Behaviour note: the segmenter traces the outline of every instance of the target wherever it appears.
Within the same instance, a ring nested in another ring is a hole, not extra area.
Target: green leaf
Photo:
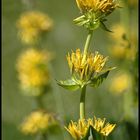
[[[102,140],[102,137],[100,133],[98,132],[91,126],[91,134],[93,138],[93,140]]]
[[[91,134],[91,127],[92,127],[91,125],[88,129],[86,136],[80,140],[90,140],[88,139],[92,140],[94,140],[90,138],[92,137]],[[96,139],[95,138],[95,140],[96,140]]]
[[[115,67],[110,68],[106,69],[101,72],[102,74],[99,75],[94,77],[90,82],[89,85],[92,87],[97,87],[106,79],[108,75],[111,70],[115,69]]]
[[[108,71],[110,71],[116,69],[116,67],[108,67],[110,68],[103,69],[101,72],[102,74]]]
[[[86,22],[87,24],[87,20],[86,20],[84,15],[81,16],[73,20],[74,23],[79,26],[83,26]]]
[[[80,87],[81,86],[74,81],[75,80],[69,79],[68,80],[62,81],[57,81],[57,84],[62,87],[69,90],[75,91],[79,89]]]
[[[106,27],[106,26],[103,21],[100,21],[100,27],[104,30],[110,32],[114,32],[110,30]]]
[[[98,28],[100,24],[100,21],[96,19],[93,18],[93,13],[91,14],[92,13],[85,15],[83,15],[73,20],[75,24],[79,26],[83,26],[88,29],[90,30],[94,30]]]
[[[85,137],[80,140],[101,140],[101,135],[91,126],[90,126]]]

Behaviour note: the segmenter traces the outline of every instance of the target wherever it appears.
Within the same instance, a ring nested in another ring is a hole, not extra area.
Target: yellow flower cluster
[[[94,122],[93,119],[86,119],[88,120],[83,119],[79,119],[78,122],[76,122],[70,121],[72,122],[68,125],[68,129],[67,127],[65,127],[66,129],[71,135],[75,140],[80,140],[85,137],[90,126],[94,127],[92,128],[94,129],[98,132],[104,136],[108,136],[113,130],[115,128],[116,124],[111,124],[109,123],[105,124],[105,117],[104,119],[96,118],[94,115]]]
[[[112,29],[114,33],[112,35],[111,33],[111,38],[115,41],[116,41],[115,45],[110,48],[109,51],[112,56],[119,59],[123,59],[134,60],[136,55],[137,50],[136,49],[136,43],[134,35],[132,36],[131,40],[128,41],[128,39],[126,39],[126,32],[124,27],[120,25],[116,24],[118,25],[114,25],[112,28]]]
[[[115,76],[111,81],[110,88],[111,89],[109,89],[111,93],[115,94],[119,94],[125,91],[126,90],[130,89],[132,84],[132,80],[130,75],[124,72],[120,73],[116,75]]]
[[[112,124],[108,123],[105,124],[105,117],[103,120],[99,118],[96,118],[94,115],[94,123],[91,124],[96,131],[100,133],[104,136],[108,136],[113,130],[115,128],[116,124]]]
[[[99,12],[99,11],[103,13],[111,13],[117,6],[118,8],[118,4],[116,4],[114,0],[76,0],[78,7],[82,12],[89,12],[87,11]]]
[[[36,42],[39,38],[42,33],[47,32],[52,28],[52,21],[48,16],[48,15],[42,13],[37,11],[28,11],[30,12],[26,12],[22,14],[20,18],[17,22],[17,26],[19,30],[19,36],[24,43],[28,44],[32,44],[36,43]]]
[[[71,121],[72,122],[68,125],[68,129],[67,127],[65,127],[66,129],[71,135],[75,140],[79,140],[85,136],[88,130],[89,126],[90,126],[89,121],[87,121],[83,119],[79,120],[77,121],[79,122],[75,122]]]
[[[98,73],[102,70],[108,58],[106,57],[104,57],[97,52],[94,53],[96,54],[90,53],[88,53],[86,57],[85,57],[83,53],[81,53],[80,49],[77,49],[75,53],[73,51],[71,55],[68,53],[67,58],[68,64],[70,69],[73,75],[73,73],[75,73],[79,75],[81,79],[85,79],[89,80],[95,72]]]
[[[23,122],[20,127],[21,132],[25,134],[26,135],[31,134],[31,135],[41,132],[41,133],[45,133],[49,127],[55,124],[56,122],[55,118],[50,114],[45,113],[47,112],[41,111],[34,111],[36,112],[32,112]]]
[[[19,74],[19,79],[21,83],[21,88],[25,90],[27,89],[38,88],[38,89],[43,87],[47,85],[49,81],[49,74],[48,70],[47,63],[49,60],[49,54],[47,52],[43,51],[41,51],[34,49],[30,48],[32,49],[29,49],[25,52],[20,55],[17,64],[17,70]],[[35,92],[30,95],[35,94],[36,97],[39,93],[36,95],[37,92]]]

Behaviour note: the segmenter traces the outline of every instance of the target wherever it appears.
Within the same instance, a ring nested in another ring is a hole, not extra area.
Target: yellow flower
[[[81,80],[85,79],[88,80],[92,77],[93,73],[99,73],[103,68],[108,58],[106,57],[104,57],[97,52],[94,53],[96,54],[90,53],[88,53],[86,57],[86,60],[83,53],[81,53],[80,49],[77,49],[75,53],[73,51],[71,55],[68,53],[67,57],[69,68],[70,66],[70,70],[73,75],[75,72],[77,76],[77,73]]]
[[[68,125],[68,129],[67,127],[65,127],[66,129],[71,135],[75,140],[80,140],[85,137],[87,133],[90,126],[92,126],[97,132],[98,133],[102,134],[103,136],[107,136],[112,132],[116,125],[117,124],[111,124],[109,123],[105,124],[105,117],[104,119],[96,118],[94,115],[94,122],[92,118],[91,120],[90,118],[86,120],[87,119],[79,119],[78,122],[76,122],[70,121],[72,122]]]
[[[111,124],[107,123],[101,130],[100,133],[104,135],[104,136],[108,136],[113,130],[115,128],[116,124]]]
[[[112,80],[111,81],[110,89],[109,89],[111,93],[115,94],[119,94],[130,88],[131,88],[131,86],[132,80],[130,75],[125,72],[121,72],[121,73],[116,74]]]
[[[116,4],[114,0],[76,0],[78,8],[83,12],[93,11],[94,12],[99,12],[99,11],[103,13],[110,13],[119,5],[117,4]]]
[[[112,26],[112,30],[113,32],[114,33],[110,34],[110,37],[118,42],[119,41],[124,41],[123,37],[126,33],[125,29],[122,25],[118,24],[116,24]]]
[[[26,118],[23,122],[20,127],[21,132],[22,132],[27,135],[30,134],[32,135],[40,132],[45,133],[48,128],[56,123],[56,121],[52,115],[50,114],[48,114],[44,111],[37,111],[33,112],[27,117]]]
[[[137,50],[137,40],[135,34],[136,33],[131,33],[131,35],[130,33],[131,37],[128,41],[127,35],[126,37],[126,32],[124,27],[118,24],[117,24],[113,26],[112,29],[115,32],[113,33],[112,33],[110,37],[113,39],[113,42],[116,41],[114,46],[109,49],[110,54],[114,57],[119,59],[123,59],[134,60],[136,56]]]
[[[90,124],[87,120],[83,119],[79,119],[79,121],[77,122],[70,121],[72,122],[68,125],[68,129],[67,127],[65,127],[66,129],[72,136],[75,140],[80,140],[85,137],[86,134],[90,125]]]
[[[47,32],[52,28],[52,21],[48,16],[48,15],[42,13],[37,11],[28,11],[30,12],[26,12],[22,14],[20,18],[17,22],[17,26],[19,30],[19,36],[24,43],[28,44],[32,44],[36,43],[36,42],[39,38],[42,33]]]
[[[99,118],[96,118],[94,115],[94,122],[93,127],[95,130],[99,132],[103,127],[105,122],[105,117],[103,120]]]
[[[109,48],[109,53],[114,57],[118,59],[122,59],[126,58],[127,52],[128,52],[128,48],[120,45],[115,45],[117,46],[113,46]]]
[[[43,51],[39,51],[35,49],[28,49],[28,50],[20,55],[18,60],[17,63],[17,70],[19,74],[19,79],[21,83],[21,88],[25,90],[28,89],[36,88],[37,89],[47,86],[49,82],[49,74],[48,70],[47,63],[49,60],[49,54],[47,52]],[[37,96],[40,93],[36,93],[34,92],[29,94],[33,94]]]
[[[116,3],[116,0],[76,0],[77,5],[80,10],[82,14],[82,16],[77,17],[79,18],[74,19],[74,23],[78,26],[82,26],[89,30],[94,30],[98,28],[99,27],[100,27],[105,30],[108,31],[109,31],[106,26],[104,22],[107,21],[106,17],[112,13],[117,7],[120,7],[119,4]]]
[[[124,46],[118,44],[118,46],[116,43],[116,46],[113,46],[109,48],[109,52],[114,58],[121,59],[133,60],[137,57],[136,56],[137,51],[135,46],[129,47],[131,48]]]
[[[109,123],[105,124],[105,117],[104,119],[96,118],[94,115],[94,122],[92,124],[93,128],[98,132],[102,134],[103,136],[107,136],[112,132],[116,125],[117,124],[111,124]]]

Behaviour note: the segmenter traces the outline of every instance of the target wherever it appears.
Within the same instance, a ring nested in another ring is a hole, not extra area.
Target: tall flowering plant
[[[86,90],[87,86],[90,86],[94,88],[99,86],[107,77],[110,71],[114,69],[116,67],[106,67],[106,64],[108,60],[108,57],[105,57],[98,52],[96,50],[94,53],[90,52],[89,48],[93,33],[94,30],[99,28],[100,27],[107,31],[111,32],[110,31],[103,22],[107,21],[107,16],[111,14],[119,5],[113,0],[76,0],[77,5],[82,15],[74,20],[74,23],[79,26],[82,26],[87,29],[88,33],[86,41],[83,50],[78,49],[77,50],[67,54],[67,59],[70,70],[71,76],[68,80],[61,81],[57,81],[58,85],[68,90],[74,91],[80,89],[81,89],[81,93],[79,107],[80,112],[79,115],[80,119],[76,122],[71,121],[71,122],[66,129],[71,135],[75,140],[88,140],[89,138],[97,140],[104,139],[108,138],[107,137],[112,131],[115,127],[116,124],[111,124],[109,123],[105,124],[105,118],[103,119],[98,118],[94,117],[94,119],[90,118],[88,119],[86,118],[85,105],[85,100]]]

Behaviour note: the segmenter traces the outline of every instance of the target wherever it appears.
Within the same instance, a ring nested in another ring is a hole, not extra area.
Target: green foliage
[[[90,126],[85,137],[80,140],[102,140],[102,138],[101,134],[100,134],[91,126]]]
[[[98,19],[96,19],[94,13],[88,13],[86,14],[81,16],[73,20],[75,24],[79,26],[83,26],[89,30],[93,30],[97,29],[100,25],[100,23]]]
[[[100,27],[104,30],[109,32],[113,32],[107,28],[103,21],[100,21]]]
[[[114,69],[116,67],[111,67],[113,68],[109,68],[103,71],[102,70],[102,74],[96,76],[90,81],[89,85],[92,87],[98,87],[107,77],[110,71]]]
[[[66,89],[74,91],[79,89],[80,88],[80,84],[79,86],[73,79],[67,79],[69,80],[61,81],[57,81],[57,84],[62,87]]]
[[[102,71],[101,74],[94,76],[93,79],[90,80],[85,82],[85,81],[78,80],[72,77],[71,79],[66,80],[62,81],[61,79],[61,81],[57,81],[57,84],[62,87],[66,89],[71,91],[75,91],[79,89],[79,88],[83,88],[83,86],[87,86],[88,85],[95,88],[99,86],[99,84],[100,86],[102,82],[106,79],[108,75],[111,70],[115,69],[115,67],[111,67],[113,68],[108,68]]]

